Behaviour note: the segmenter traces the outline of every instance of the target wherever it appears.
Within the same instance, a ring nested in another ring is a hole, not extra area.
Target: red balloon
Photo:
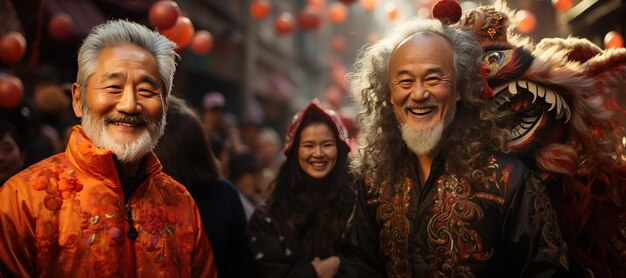
[[[292,32],[294,27],[294,21],[293,17],[290,13],[286,12],[283,12],[276,18],[274,23],[276,32],[280,35],[284,35],[288,34]]]
[[[339,23],[343,23],[346,19],[348,15],[348,11],[346,5],[338,2],[334,2],[329,6],[328,11],[328,17],[330,21],[337,24]]]
[[[212,48],[214,43],[214,39],[212,35],[209,31],[203,30],[199,30],[201,31],[196,32],[191,43],[191,47],[192,49],[195,53],[200,55],[208,53]]]
[[[51,37],[57,40],[64,40],[70,36],[73,24],[73,19],[69,14],[61,12],[63,13],[58,13],[53,16],[50,20],[48,26],[48,31]]]
[[[298,23],[301,29],[307,31],[311,31],[316,29],[320,26],[321,20],[320,11],[318,8],[310,7],[306,7],[301,11],[299,12],[298,17]]]
[[[186,47],[191,41],[193,37],[194,33],[194,28],[192,23],[190,19],[181,15],[177,20],[175,25],[168,29],[159,32],[169,39],[177,44],[177,49],[181,49]]]
[[[532,12],[525,10],[519,10],[515,16],[518,21],[517,30],[522,33],[528,33],[532,32],[535,28],[537,23],[537,20],[535,16]]]
[[[258,19],[263,19],[267,17],[270,13],[271,9],[271,3],[267,0],[254,0],[250,7],[250,13],[253,18]]]
[[[552,4],[553,4],[556,10],[561,11],[566,11],[572,8],[573,5],[572,0],[552,0]]]
[[[177,3],[172,1],[158,1],[152,5],[149,11],[148,16],[150,25],[160,30],[165,30],[173,27],[176,23],[180,15],[180,9]]]
[[[0,107],[5,108],[10,108],[14,107],[20,103],[22,98],[23,92],[23,85],[20,79],[12,75],[0,74]]]
[[[606,34],[604,38],[605,48],[617,48],[624,47],[624,42],[622,37],[619,33],[614,31],[611,31]]]
[[[18,62],[23,56],[25,52],[26,46],[26,41],[20,32],[9,32],[0,38],[0,59],[4,62],[8,64],[12,65]]]

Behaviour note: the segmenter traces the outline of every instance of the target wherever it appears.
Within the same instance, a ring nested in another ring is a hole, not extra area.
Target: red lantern
[[[301,11],[299,12],[298,17],[298,23],[301,29],[305,31],[311,31],[317,29],[321,23],[321,19],[320,12],[319,8],[306,7]]]
[[[535,29],[537,22],[535,15],[531,12],[526,10],[521,10],[517,12],[515,16],[518,22],[517,29],[519,32],[524,33],[529,33],[533,31]]]
[[[354,3],[356,0],[341,0],[339,1],[347,5]]]
[[[171,28],[176,24],[177,20],[180,15],[180,9],[177,3],[172,1],[158,1],[152,5],[149,11],[148,16],[150,25],[154,27],[159,30],[165,30]]]
[[[368,10],[372,10],[375,9],[378,3],[378,0],[360,0],[360,2],[364,9]]]
[[[316,8],[320,9],[324,8],[325,4],[325,0],[308,0],[307,7]]]
[[[334,2],[329,6],[328,11],[328,17],[330,21],[337,24],[342,23],[345,21],[348,15],[348,11],[346,5],[343,4],[338,2]]]
[[[4,62],[8,64],[12,65],[18,62],[23,56],[25,52],[26,46],[26,42],[24,38],[21,33],[17,32],[9,32],[0,38],[0,59]]]
[[[392,22],[397,20],[399,16],[399,12],[395,4],[393,3],[387,3],[385,6],[386,15],[389,21],[393,21]]]
[[[553,4],[556,10],[561,11],[566,11],[572,8],[573,5],[572,0],[552,0],[552,4]]]
[[[624,47],[623,37],[619,33],[614,31],[611,31],[606,34],[604,38],[605,48],[619,48]]]
[[[254,0],[250,7],[250,13],[253,18],[258,19],[263,19],[267,17],[270,13],[271,7],[271,3],[267,0]]]
[[[48,30],[51,37],[57,40],[63,40],[69,37],[72,29],[73,21],[72,17],[66,13],[58,13],[53,16],[50,20],[48,26]]]
[[[20,103],[22,98],[23,92],[23,85],[20,79],[12,75],[0,74],[0,108],[10,108],[14,107]]]
[[[214,43],[214,39],[211,33],[205,30],[201,30],[197,32],[196,32],[191,43],[191,47],[193,51],[197,54],[202,55],[208,53],[212,48]]]
[[[194,33],[194,28],[192,23],[190,19],[181,15],[177,20],[175,25],[171,28],[159,32],[169,39],[177,44],[177,49],[181,49],[186,47],[191,41],[193,37]]]
[[[294,21],[293,17],[290,13],[286,12],[282,12],[276,19],[274,23],[276,32],[280,35],[284,35],[288,34],[292,32],[294,27]]]

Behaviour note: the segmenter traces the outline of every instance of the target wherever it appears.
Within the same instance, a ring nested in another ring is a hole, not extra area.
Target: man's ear
[[[83,106],[82,97],[82,93],[78,84],[77,83],[73,83],[72,88],[72,105],[74,112],[75,116],[79,118],[82,117],[82,104]]]

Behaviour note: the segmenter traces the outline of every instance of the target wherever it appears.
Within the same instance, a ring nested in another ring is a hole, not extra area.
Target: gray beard
[[[402,123],[400,126],[403,139],[406,144],[407,144],[408,148],[418,155],[426,155],[431,153],[437,146],[441,139],[443,133],[444,127],[444,123],[442,120],[430,129],[422,131],[415,131],[413,130],[405,124]]]
[[[104,119],[97,120],[93,117],[93,113],[87,106],[83,105],[83,115],[81,125],[85,133],[90,139],[96,147],[103,149],[112,151],[116,156],[119,161],[124,163],[137,161],[147,154],[151,152],[156,145],[160,137],[163,135],[166,123],[166,116],[164,112],[160,122],[153,122],[147,121],[147,130],[137,139],[131,142],[125,142],[121,143],[112,138],[108,132],[104,123]]]

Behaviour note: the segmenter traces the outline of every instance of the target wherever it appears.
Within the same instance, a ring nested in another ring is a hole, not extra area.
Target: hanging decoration
[[[610,31],[605,35],[604,40],[605,48],[619,48],[624,47],[624,43],[623,38],[620,33],[619,33],[615,31]]]
[[[0,60],[7,64],[12,65],[16,64],[24,55],[26,48],[26,41],[20,32],[9,32],[0,37]]]
[[[522,33],[526,34],[531,32],[535,29],[537,22],[535,15],[531,12],[527,10],[521,10],[516,13],[515,17],[518,22],[518,23],[516,27],[519,32]]]
[[[159,32],[169,39],[177,44],[177,49],[179,50],[185,48],[191,41],[193,37],[194,33],[194,28],[192,23],[190,19],[184,16],[179,16],[174,26],[168,29]]]
[[[214,39],[212,35],[209,31],[204,30],[200,30],[195,33],[195,34],[191,42],[191,48],[196,54],[201,55],[208,53],[212,48],[214,44]]]
[[[348,14],[348,10],[345,4],[343,4],[339,2],[334,2],[329,6],[328,11],[328,17],[331,22],[337,24],[344,23],[347,18]]]
[[[562,12],[567,11],[573,7],[573,4],[572,0],[552,0],[552,3],[555,9]]]
[[[73,24],[73,19],[69,14],[61,12],[56,14],[52,16],[48,24],[48,31],[50,35],[53,39],[60,40],[64,40],[70,36]]]
[[[294,28],[294,20],[293,16],[289,13],[287,12],[283,12],[276,18],[274,23],[275,29],[278,35],[286,35],[292,32]]]
[[[0,108],[12,108],[16,106],[21,102],[23,94],[23,85],[20,79],[15,76],[6,74],[0,73]]]
[[[269,0],[254,0],[251,4],[250,9],[250,13],[253,18],[258,20],[266,18],[270,14],[271,8],[271,4]]]
[[[320,26],[321,22],[321,12],[319,8],[312,7],[308,6],[310,7],[306,7],[298,13],[298,23],[300,28],[305,31],[311,31],[315,30]]]
[[[370,11],[375,9],[378,4],[378,0],[360,0],[360,2],[363,8]]]
[[[152,5],[149,11],[148,16],[149,21],[150,25],[159,30],[165,30],[173,27],[176,23],[178,19],[181,14],[180,9],[177,3],[172,1],[158,1]]]
[[[399,11],[397,7],[394,3],[389,3],[385,4],[385,11],[387,19],[392,22],[397,20],[399,17]]]
[[[325,6],[325,0],[308,0],[307,7],[317,8],[319,9],[323,9]]]

